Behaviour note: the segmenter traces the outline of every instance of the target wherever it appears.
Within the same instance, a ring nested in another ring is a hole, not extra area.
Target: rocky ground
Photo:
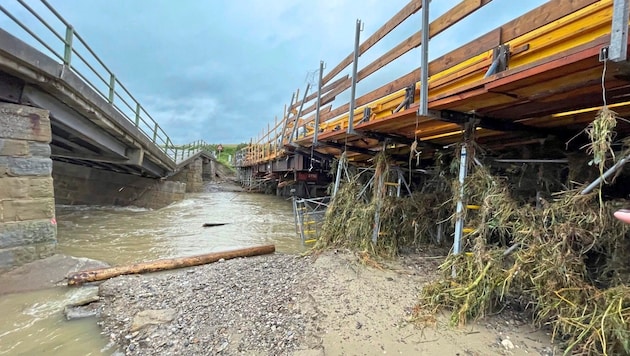
[[[360,263],[356,254],[332,251],[319,256],[303,257],[279,254],[227,261],[176,271],[114,278],[100,285],[102,309],[100,323],[103,330],[125,355],[209,355],[213,354],[282,355],[371,355],[382,354],[429,355],[553,355],[554,349],[549,336],[528,326],[518,314],[506,313],[460,328],[449,327],[445,316],[438,316],[435,324],[424,326],[411,322],[411,313],[422,285],[433,278],[441,259],[417,253],[404,257],[382,269]]]

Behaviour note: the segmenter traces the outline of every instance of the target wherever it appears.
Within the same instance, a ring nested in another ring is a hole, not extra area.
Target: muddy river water
[[[275,244],[277,252],[296,253],[303,250],[300,240],[296,237],[291,202],[278,197],[238,192],[211,191],[216,186],[208,186],[208,192],[192,194],[182,201],[158,210],[131,208],[77,206],[57,206],[58,236],[58,252],[69,255],[97,259],[113,265],[119,265],[154,259],[185,256],[263,244]],[[41,291],[0,296],[0,355],[109,355],[116,351],[108,342],[108,337],[101,334],[95,318],[66,321],[62,314],[63,307],[94,293],[94,287],[73,288],[59,287]],[[205,223],[227,223],[227,225],[208,228],[201,227]]]

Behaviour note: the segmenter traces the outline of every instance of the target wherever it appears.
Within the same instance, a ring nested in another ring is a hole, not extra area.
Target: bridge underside
[[[156,178],[164,177],[177,169],[175,161],[165,153],[165,149],[160,147],[142,132],[137,123],[130,122],[117,108],[72,70],[47,56],[3,30],[0,28],[0,101],[22,104],[43,108],[49,111],[53,131],[52,152],[52,159],[118,172]]]
[[[108,128],[103,128],[73,108],[35,85],[28,84],[24,81],[5,72],[0,71],[0,101],[22,104],[42,108],[48,110],[50,114],[52,132],[51,157],[55,160],[123,173],[151,177],[162,177],[167,174],[168,169],[153,162],[149,157],[145,157],[143,148],[135,147],[108,132]]]

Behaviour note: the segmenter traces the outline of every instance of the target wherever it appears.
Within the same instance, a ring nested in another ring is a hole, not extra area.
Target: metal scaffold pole
[[[362,24],[361,20],[357,19],[356,23],[355,36],[354,51],[352,71],[351,88],[351,96],[349,104],[349,113],[347,133],[351,134],[355,134],[354,127],[354,116],[355,106],[356,90],[358,67],[358,60],[360,53],[359,54],[360,35]]]
[[[467,174],[467,150],[466,143],[464,143],[461,148],[460,159],[460,165],[458,181],[458,193],[456,209],[456,218],[454,239],[453,250],[453,254],[459,254],[461,247],[461,241],[463,233],[464,223],[465,218],[464,215],[464,185]]]
[[[336,172],[334,188],[333,190],[332,197],[335,197],[337,193],[339,188],[343,165],[345,164],[346,155],[345,152],[344,152],[339,159],[337,165],[337,172]]]
[[[630,13],[630,0],[614,0],[613,7],[613,13],[611,33],[610,46],[608,55],[609,59],[615,62],[619,62],[626,61],[627,57],[628,29],[628,25]]]
[[[428,64],[429,42],[430,33],[429,32],[429,6],[430,0],[422,0],[422,32],[421,55],[421,77],[420,100],[420,105],[418,115],[423,116],[428,116],[428,83],[429,71]]]
[[[320,121],[321,94],[322,88],[322,82],[324,66],[324,62],[320,60],[318,87],[316,106],[315,127],[313,137],[312,148],[316,147],[318,143],[318,136]]]

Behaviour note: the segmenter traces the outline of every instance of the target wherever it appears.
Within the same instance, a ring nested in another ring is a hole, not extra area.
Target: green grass
[[[236,152],[240,149],[247,144],[222,144],[223,148],[222,152],[218,152],[217,148],[218,144],[210,144],[208,148],[211,151],[216,151],[217,159],[220,162],[229,167],[233,167],[233,160]]]

